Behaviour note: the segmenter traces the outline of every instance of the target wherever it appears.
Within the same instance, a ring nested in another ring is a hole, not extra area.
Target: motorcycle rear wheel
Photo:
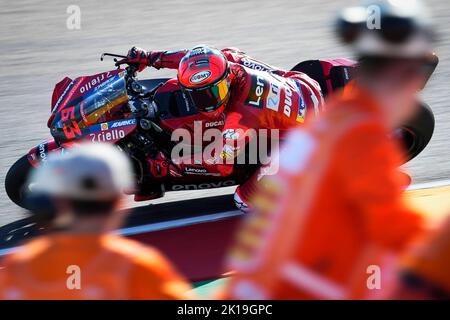
[[[398,134],[407,152],[405,163],[413,159],[423,151],[432,138],[435,126],[435,120],[434,115],[430,107],[425,102],[420,102],[420,108],[414,117],[399,129]]]

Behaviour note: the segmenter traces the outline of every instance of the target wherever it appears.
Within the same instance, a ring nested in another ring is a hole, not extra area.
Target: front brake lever
[[[101,57],[100,58],[101,61],[103,61],[105,56],[109,56],[117,58],[123,58],[121,59],[127,58],[127,56],[121,55],[110,53],[102,53]],[[114,59],[115,62],[118,59]]]

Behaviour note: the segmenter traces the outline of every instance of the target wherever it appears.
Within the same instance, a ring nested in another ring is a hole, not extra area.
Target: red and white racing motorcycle
[[[170,138],[171,132],[186,123],[201,120],[206,127],[212,121],[204,117],[183,97],[176,79],[163,78],[140,80],[136,78],[136,65],[129,65],[124,69],[117,69],[89,76],[84,76],[73,79],[66,77],[55,86],[52,99],[51,114],[47,124],[52,137],[33,148],[10,168],[5,179],[5,187],[9,198],[19,206],[26,207],[24,194],[29,189],[26,182],[30,169],[38,166],[47,158],[49,153],[60,152],[74,144],[85,141],[114,143],[128,154],[134,165],[137,184],[141,190],[156,187],[161,191],[208,189],[242,184],[257,169],[257,165],[238,166],[232,175],[224,178],[207,175],[182,174],[178,177],[171,177],[155,180],[148,172],[146,159],[161,151],[170,157],[172,145]],[[320,84],[325,96],[333,91],[346,85],[357,66],[353,61],[346,59],[310,60],[299,63],[292,70],[306,73]],[[422,108],[416,117],[395,131],[393,136],[402,140],[407,151],[407,160],[414,158],[425,148],[432,136],[434,128],[434,117],[432,111],[425,103],[418,101]],[[430,77],[439,61],[435,56],[430,63]],[[224,122],[218,121],[212,125],[220,130]],[[123,56],[111,54],[103,54],[111,56],[123,58]]]

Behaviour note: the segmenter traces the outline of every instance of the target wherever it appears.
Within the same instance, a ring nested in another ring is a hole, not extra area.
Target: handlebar
[[[113,61],[114,61],[118,69],[120,68],[120,65],[116,64],[120,61],[116,58],[127,59],[127,56],[123,55],[116,54],[112,53],[102,53],[100,60],[103,61],[105,56],[107,56],[114,57]],[[137,64],[134,64],[128,63],[125,61],[122,63],[128,65],[128,67],[126,67],[127,73],[132,76],[136,76],[136,72],[137,72],[139,68]]]
[[[141,99],[148,99],[149,102],[153,101],[153,97],[158,89],[162,84],[157,86],[151,90],[143,93],[140,83],[139,85],[135,78],[140,65],[136,64],[126,62],[128,61],[123,61],[124,64],[127,64],[126,70],[127,88],[133,92],[133,96],[137,98],[142,103]],[[127,59],[127,56],[111,53],[102,53],[100,60],[103,61],[105,56],[114,57],[114,61],[119,69],[121,65],[117,65],[118,59],[116,58]],[[155,110],[151,110],[147,103],[142,105],[146,105],[145,112],[148,113],[151,111],[152,116],[149,118],[155,118],[156,114]]]
[[[100,58],[101,61],[103,61],[105,56],[109,56],[117,58],[121,58],[126,59],[127,57],[128,56],[121,55],[110,53],[102,53],[101,57]],[[117,62],[117,59],[114,59],[115,62]]]

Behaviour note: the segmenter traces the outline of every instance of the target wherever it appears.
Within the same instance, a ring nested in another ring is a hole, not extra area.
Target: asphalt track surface
[[[135,45],[150,49],[173,49],[189,47],[199,43],[213,44],[218,47],[233,46],[240,48],[256,58],[287,69],[302,60],[316,58],[351,57],[347,49],[339,44],[333,37],[332,22],[338,9],[356,1],[330,1],[320,0],[298,1],[176,1],[172,0],[156,1],[72,1],[3,1],[0,10],[0,178],[2,185],[8,168],[22,155],[50,134],[46,125],[49,114],[51,96],[54,84],[66,76],[74,77],[102,72],[113,68],[112,61],[100,62],[99,57],[102,52],[126,53],[131,46]],[[434,137],[425,151],[407,166],[416,182],[426,182],[450,178],[450,171],[448,166],[450,121],[448,92],[450,85],[450,2],[442,0],[427,1],[433,10],[440,40],[436,50],[441,59],[440,64],[423,94],[425,101],[430,104],[435,114],[437,123]],[[24,216],[23,212],[9,201],[2,186],[0,192],[0,226]],[[157,203],[183,200],[232,193],[232,187],[199,192],[180,192],[169,194]],[[70,30],[66,27],[67,7],[73,3],[81,8],[81,30]],[[140,78],[174,76],[174,72],[166,71],[146,70]],[[213,202],[187,201],[202,210]],[[154,206],[148,203],[142,203],[139,212],[153,211]],[[172,211],[184,210],[185,206],[171,206]],[[220,197],[225,201],[230,201],[230,197]]]

